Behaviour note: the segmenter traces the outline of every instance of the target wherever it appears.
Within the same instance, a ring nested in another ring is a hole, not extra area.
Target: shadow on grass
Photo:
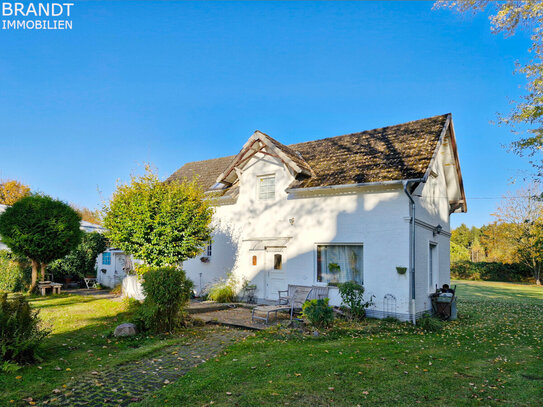
[[[61,295],[47,296],[43,297],[39,296],[31,296],[27,298],[33,308],[37,309],[41,309],[71,305],[79,303],[84,303],[86,304],[91,302],[112,299],[92,296],[84,296],[65,294],[59,294]]]

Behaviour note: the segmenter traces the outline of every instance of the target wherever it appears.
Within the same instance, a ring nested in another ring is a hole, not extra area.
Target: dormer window
[[[265,176],[258,177],[258,200],[271,200],[275,198],[275,175],[269,175]]]

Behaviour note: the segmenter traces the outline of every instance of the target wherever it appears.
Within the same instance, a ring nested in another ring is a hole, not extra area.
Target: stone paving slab
[[[111,406],[126,406],[132,403],[140,401],[163,387],[173,382],[193,368],[218,354],[222,349],[235,342],[248,336],[250,331],[223,327],[207,327],[201,328],[203,336],[194,338],[189,341],[162,349],[150,357],[132,361],[114,367],[97,370],[79,378],[64,389],[54,391],[52,396],[41,401],[40,406],[86,406],[90,407]]]
[[[267,324],[262,320],[256,320],[252,323],[252,310],[244,307],[239,307],[223,310],[197,314],[197,318],[202,320],[207,323],[215,323],[221,325],[254,330],[263,330],[289,319],[290,315],[287,313],[278,312],[277,321],[274,314],[270,316],[269,324]]]

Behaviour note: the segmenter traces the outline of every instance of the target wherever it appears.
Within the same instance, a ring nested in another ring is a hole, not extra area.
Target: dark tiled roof
[[[235,155],[207,160],[191,162],[184,165],[170,176],[166,181],[177,180],[181,180],[184,178],[191,180],[196,176],[198,177],[199,183],[205,191],[215,184],[218,177],[230,164],[235,157]]]
[[[315,176],[296,181],[292,187],[302,188],[422,178],[430,164],[448,115],[442,115],[387,127],[335,137],[284,146],[272,139],[278,147],[282,145],[283,151],[288,151],[290,158],[302,156],[296,162],[310,167]],[[191,178],[197,173],[203,189],[208,189],[214,184],[217,178],[231,163],[235,156],[188,163],[175,172],[169,179]]]

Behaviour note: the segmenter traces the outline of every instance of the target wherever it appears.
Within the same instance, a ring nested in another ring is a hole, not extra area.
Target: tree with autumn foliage
[[[101,212],[98,210],[92,210],[86,207],[82,207],[74,204],[69,205],[80,215],[83,221],[86,221],[94,224],[101,225],[102,223],[102,219]]]
[[[16,180],[5,180],[0,183],[0,204],[8,205],[12,205],[20,199],[24,197],[29,196],[31,192],[30,187]]]
[[[473,0],[447,1],[441,0],[435,3],[435,8],[449,8],[464,13],[470,12],[475,13],[489,11],[492,33],[503,33],[507,36],[513,35],[518,31],[523,30],[530,33],[532,42],[529,51],[533,57],[529,62],[523,65],[517,62],[517,71],[525,76],[527,80],[527,92],[521,100],[513,102],[513,109],[510,113],[500,116],[500,123],[512,126],[514,130],[520,131],[527,127],[527,133],[525,137],[521,137],[511,145],[513,151],[520,155],[526,154],[532,158],[531,163],[538,169],[539,175],[543,175],[543,163],[541,155],[543,147],[543,2],[535,0],[509,0],[505,1]]]
[[[516,253],[520,262],[524,264],[532,270],[533,277],[537,285],[541,285],[541,272],[543,264],[543,204],[542,193],[538,184],[533,184],[515,192],[506,195],[494,215],[497,219],[499,223],[504,223],[508,225],[505,235],[505,240],[514,245]]]

